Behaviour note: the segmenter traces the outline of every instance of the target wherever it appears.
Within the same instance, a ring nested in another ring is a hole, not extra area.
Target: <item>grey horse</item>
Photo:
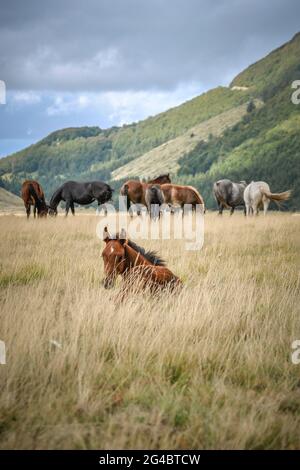
[[[264,215],[266,215],[270,202],[271,201],[275,201],[279,206],[281,201],[285,201],[289,199],[291,195],[291,189],[280,193],[271,193],[269,185],[265,182],[261,181],[257,182],[252,181],[246,188],[244,192],[244,199],[246,208],[247,216],[252,214],[258,215],[260,207],[264,209]]]
[[[246,181],[241,181],[237,183],[233,182],[228,179],[223,179],[214,183],[213,188],[214,195],[217,202],[220,216],[222,215],[224,207],[230,209],[230,215],[232,215],[234,211],[237,206],[244,206],[244,212],[246,215],[245,208],[245,204],[243,196],[244,195],[244,191],[247,185]]]

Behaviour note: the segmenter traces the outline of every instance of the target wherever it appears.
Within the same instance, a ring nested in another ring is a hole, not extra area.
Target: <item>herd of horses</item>
[[[166,267],[164,261],[154,251],[147,251],[128,238],[124,230],[111,236],[105,226],[103,237],[105,244],[102,254],[104,265],[105,277],[103,284],[106,289],[113,286],[118,275],[124,277],[123,292],[128,292],[132,287],[149,288],[152,293],[167,288],[171,291],[178,290],[182,285],[181,280]],[[57,208],[60,202],[64,201],[66,206],[65,211],[66,217],[70,209],[73,215],[75,214],[74,204],[88,205],[96,201],[100,207],[111,200],[114,190],[106,183],[98,181],[86,182],[67,181],[54,192],[48,205],[46,202],[44,192],[40,184],[33,180],[25,180],[22,186],[21,194],[28,219],[33,205],[34,217],[44,217],[57,215]],[[129,180],[123,184],[120,190],[120,196],[126,196],[127,210],[131,210],[131,205],[137,207],[146,206],[151,217],[159,217],[161,207],[166,206],[170,207],[179,206],[183,209],[186,204],[195,209],[199,204],[205,213],[205,207],[203,197],[194,187],[173,184],[168,173],[146,182],[142,182],[138,180]],[[224,208],[229,208],[232,215],[237,206],[243,206],[245,215],[257,214],[262,207],[265,215],[271,200],[279,203],[290,198],[291,190],[280,193],[272,193],[268,184],[264,182],[252,182],[247,185],[246,181],[234,182],[225,178],[214,183],[213,192],[218,206],[219,214],[223,213]],[[140,209],[136,212],[140,215]]]

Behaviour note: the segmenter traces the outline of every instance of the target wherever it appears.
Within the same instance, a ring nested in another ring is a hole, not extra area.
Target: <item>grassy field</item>
[[[184,241],[147,241],[143,245],[158,249],[171,269],[183,279],[185,287],[178,296],[152,298],[146,295],[132,296],[116,307],[120,284],[108,292],[100,285],[103,275],[102,242],[95,236],[96,216],[80,216],[26,222],[25,217],[1,216],[0,337],[6,344],[6,365],[0,365],[0,448],[228,448],[300,448],[300,367],[291,363],[291,342],[300,338],[299,305],[300,217],[285,213],[271,213],[265,218],[261,216],[247,220],[241,214],[218,216],[214,213],[205,215],[205,245],[200,252],[184,251]],[[61,347],[51,344],[54,339]]]

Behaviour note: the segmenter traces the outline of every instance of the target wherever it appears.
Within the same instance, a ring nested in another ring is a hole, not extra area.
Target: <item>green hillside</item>
[[[175,174],[179,168],[178,160],[187,152],[195,148],[198,144],[204,140],[208,140],[212,136],[221,136],[226,129],[238,123],[247,112],[247,103],[234,107],[200,123],[193,127],[183,134],[160,145],[152,149],[143,155],[118,168],[112,172],[112,176],[113,180],[118,180],[122,178],[139,176],[140,177],[153,177],[159,173],[168,173],[172,168],[172,174]],[[262,103],[260,100],[255,100],[256,107],[260,107]]]
[[[40,142],[12,155],[0,160],[0,185],[18,194],[21,182],[25,178],[34,178],[39,180],[43,186],[48,197],[58,185],[68,179],[95,179],[110,180],[112,171],[140,156],[146,152],[182,134],[192,127],[249,100],[249,93],[232,91],[224,87],[219,87],[168,111],[134,124],[103,130],[99,128],[73,128],[60,130],[51,134]]]
[[[0,160],[0,185],[18,195],[23,178],[36,178],[41,182],[48,198],[56,187],[68,179],[100,179],[109,181],[116,190],[128,176],[149,176],[166,171],[172,174],[173,180],[194,185],[203,193],[208,207],[215,207],[211,190],[214,179],[227,177],[239,180],[263,179],[269,182],[272,190],[276,192],[290,188],[295,192],[287,207],[300,210],[300,140],[299,115],[300,107],[291,103],[291,82],[300,78],[300,34],[296,34],[293,39],[239,74],[228,87],[219,87],[170,110],[140,122],[104,130],[97,127],[72,128],[56,131],[37,143],[15,154]]]
[[[264,100],[264,106],[247,113],[239,123],[224,132],[221,137],[213,137],[207,142],[202,142],[194,149],[183,156],[179,162],[178,179],[183,183],[195,184],[202,192],[209,207],[215,206],[211,190],[213,182],[220,178],[243,179],[249,182],[253,180],[266,180],[270,185],[272,190],[276,192],[292,188],[294,197],[285,205],[291,209],[300,209],[300,106],[292,103],[291,98],[292,91],[291,86],[292,81],[300,77],[300,37],[298,33],[290,42],[270,54],[266,58],[251,66],[235,78],[230,86],[240,86],[251,87],[253,95],[258,96]]]

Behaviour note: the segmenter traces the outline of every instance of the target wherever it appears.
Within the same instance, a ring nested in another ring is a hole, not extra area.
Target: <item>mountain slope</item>
[[[178,178],[182,183],[194,184],[203,194],[208,207],[215,207],[211,188],[214,181],[220,178],[229,178],[237,180],[264,180],[268,182],[275,193],[289,188],[293,189],[293,196],[285,205],[291,209],[300,209],[300,105],[293,104],[291,100],[292,90],[291,86],[292,82],[300,77],[300,34],[296,34],[293,39],[241,73],[233,81],[231,86],[249,87],[254,96],[260,96],[264,101],[264,106],[249,113],[234,127],[225,131],[222,137],[215,137],[197,147],[183,156],[179,162]]]
[[[171,172],[173,180],[186,184],[193,184],[203,193],[208,207],[215,207],[211,191],[213,180],[223,177],[237,179],[264,179],[270,183],[275,192],[291,187],[295,192],[287,207],[300,209],[300,136],[298,119],[300,107],[291,103],[291,82],[300,78],[300,34],[296,34],[293,39],[237,75],[228,88],[219,87],[168,111],[134,124],[103,130],[97,127],[71,128],[54,132],[38,143],[0,161],[0,186],[18,194],[22,180],[29,177],[38,179],[44,187],[48,198],[55,188],[67,179],[103,179],[111,182],[116,189],[125,178],[135,176],[147,177],[164,171]],[[256,104],[245,111],[245,107],[250,101]]]
[[[179,168],[178,161],[185,153],[192,150],[199,142],[208,140],[212,136],[220,136],[227,128],[231,127],[241,120],[243,116],[247,113],[247,103],[246,103],[219,114],[191,128],[186,132],[180,136],[165,143],[151,150],[140,157],[113,171],[112,174],[112,179],[117,180],[128,177],[153,177],[159,173],[167,173],[171,170],[174,175]],[[256,107],[260,107],[262,103],[260,100],[255,100]]]
[[[218,87],[175,108],[140,122],[119,128],[115,127],[105,130],[98,128],[73,128],[61,130],[53,133],[39,142],[11,156],[0,160],[0,185],[18,194],[21,182],[25,178],[35,178],[39,180],[45,189],[48,198],[55,188],[67,179],[99,179],[110,180],[111,172],[129,162],[167,141],[181,135],[192,127],[236,106],[243,104],[249,100],[248,92],[241,91],[233,91],[224,87]]]
[[[0,211],[3,212],[11,212],[19,210],[23,208],[24,208],[23,202],[21,198],[2,188],[0,188]]]

